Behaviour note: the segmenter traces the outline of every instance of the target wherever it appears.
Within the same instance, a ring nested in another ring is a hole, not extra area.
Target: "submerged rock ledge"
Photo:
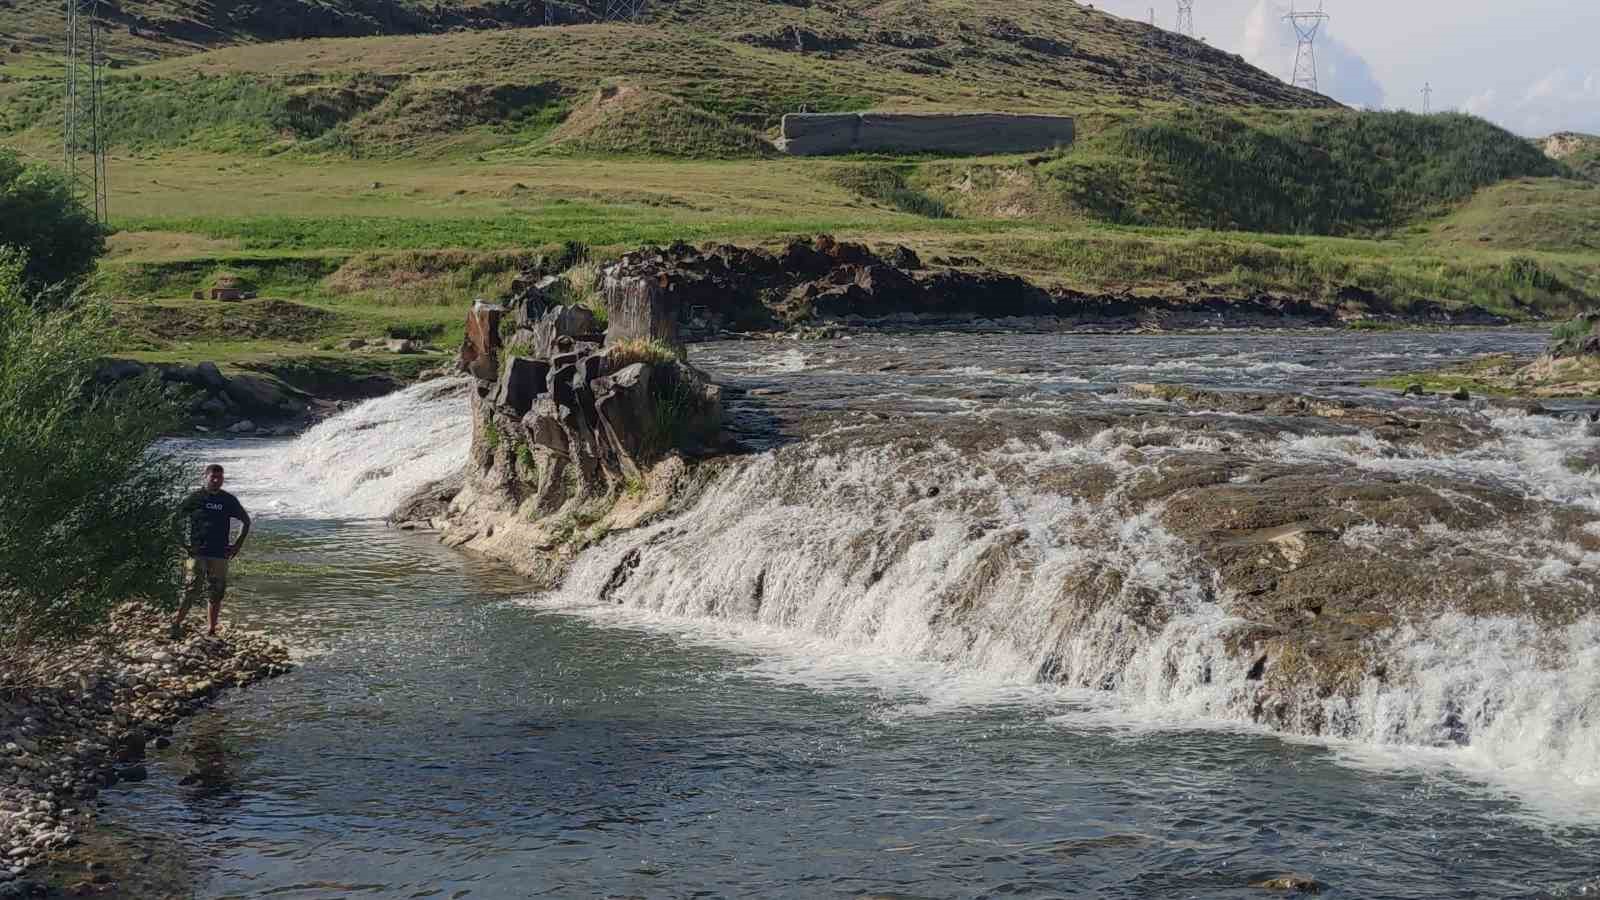
[[[69,846],[88,819],[101,787],[146,779],[145,748],[165,746],[175,724],[205,707],[223,691],[286,673],[291,667],[286,648],[257,635],[231,632],[215,639],[198,635],[176,642],[167,637],[171,615],[141,604],[127,604],[115,611],[106,627],[76,645],[29,652],[12,651],[0,668],[0,888],[19,878],[53,851]]]

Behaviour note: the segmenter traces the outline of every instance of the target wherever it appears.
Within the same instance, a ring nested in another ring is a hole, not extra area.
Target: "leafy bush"
[[[26,261],[21,270],[22,284],[16,288],[36,299],[65,296],[49,289],[62,285],[73,287],[92,271],[96,260],[105,251],[104,233],[89,211],[77,202],[62,176],[42,166],[24,164],[13,150],[0,149],[0,247],[16,247]]]
[[[177,457],[155,446],[156,438],[174,422],[154,377],[140,378],[115,390],[96,390],[93,378],[110,315],[102,303],[80,303],[63,310],[42,310],[32,303],[24,287],[26,267],[19,252],[0,249],[0,460],[0,606],[0,644],[19,644],[73,637],[102,620],[116,604],[139,597],[168,607],[176,601],[183,525],[174,515],[188,480]]]

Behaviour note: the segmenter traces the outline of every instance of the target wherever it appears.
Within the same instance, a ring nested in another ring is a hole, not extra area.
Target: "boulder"
[[[466,321],[466,333],[458,359],[458,368],[486,384],[492,382],[498,374],[498,355],[501,345],[499,331],[500,320],[505,311],[503,307],[476,300],[468,313]]]
[[[241,407],[252,412],[266,412],[277,413],[286,405],[292,403],[292,398],[281,386],[271,379],[259,376],[240,374],[229,380],[225,388],[228,397]]]
[[[214,362],[201,362],[196,367],[196,374],[200,384],[215,391],[224,390],[228,381]]]
[[[114,383],[141,377],[146,371],[146,367],[138,361],[118,359],[110,359],[103,362],[97,370],[95,376],[97,380],[103,383]]]
[[[571,449],[562,421],[564,411],[549,393],[538,396],[529,412],[522,420],[522,424],[531,445],[549,450],[564,456],[570,455]]]
[[[461,492],[465,483],[465,470],[429,483],[418,489],[405,499],[400,504],[387,518],[390,523],[396,525],[408,523],[426,523],[445,514],[451,501]]]
[[[420,346],[415,340],[409,339],[390,339],[385,342],[385,348],[387,352],[397,354],[414,354],[420,352]]]
[[[648,464],[674,448],[698,453],[717,446],[722,426],[722,405],[721,388],[704,380],[692,368],[679,364],[634,363],[611,375],[595,379],[590,385],[594,394],[594,408],[601,427],[628,476],[638,478]]]
[[[920,270],[923,266],[919,256],[911,249],[902,245],[897,245],[888,256],[887,260],[889,264],[903,270],[910,271]]]
[[[599,330],[598,322],[593,312],[587,308],[575,306],[558,305],[547,309],[539,319],[528,326],[530,336],[526,350],[536,356],[549,356],[561,351],[561,344],[564,339],[573,342],[594,336]]]
[[[235,423],[226,430],[233,434],[242,434],[253,433],[257,428],[256,424],[251,420],[245,419]]]
[[[546,392],[550,366],[549,362],[512,355],[508,360],[501,377],[495,396],[497,403],[511,409],[519,419],[529,412],[538,396]]]

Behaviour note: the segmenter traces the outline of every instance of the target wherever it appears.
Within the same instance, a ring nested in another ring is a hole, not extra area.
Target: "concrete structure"
[[[1075,133],[1073,118],[1064,116],[987,113],[951,114],[844,113],[840,114],[788,114],[783,117],[779,148],[792,155],[822,155],[858,152],[933,152],[975,155],[1034,152],[1072,144]]]

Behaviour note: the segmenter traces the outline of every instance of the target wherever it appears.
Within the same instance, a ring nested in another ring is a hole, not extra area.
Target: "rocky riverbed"
[[[148,776],[144,763],[147,749],[167,746],[174,727],[227,690],[286,673],[291,667],[286,648],[258,635],[226,632],[216,639],[197,634],[174,642],[167,636],[168,615],[150,607],[131,603],[116,610],[106,626],[88,639],[69,647],[13,653],[0,668],[0,896],[28,896],[38,888],[28,880],[28,872],[52,854],[75,843],[79,834],[92,820],[100,789],[121,782],[141,782]]]

